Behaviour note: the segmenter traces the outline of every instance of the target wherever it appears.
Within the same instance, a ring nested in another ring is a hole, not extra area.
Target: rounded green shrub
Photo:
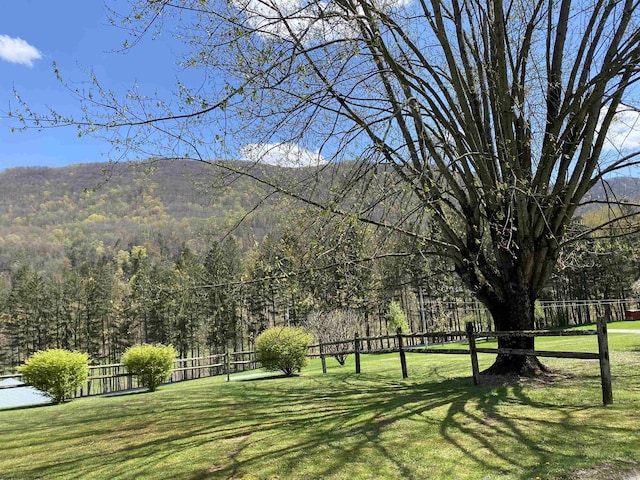
[[[307,360],[308,348],[312,340],[312,334],[300,328],[294,327],[275,327],[266,330],[257,337],[256,342],[256,359],[268,370],[281,370],[285,375],[290,376],[307,364]]]
[[[173,346],[155,345],[144,344],[130,347],[123,355],[121,361],[125,366],[128,372],[137,376],[140,382],[152,392],[156,390],[158,386],[170,376],[177,353]]]
[[[89,358],[88,354],[80,352],[73,352],[62,349],[52,349],[44,351],[36,352],[17,369],[23,376],[23,381],[28,384],[44,392],[52,398],[54,403],[61,403],[72,395],[83,383],[87,381]]]

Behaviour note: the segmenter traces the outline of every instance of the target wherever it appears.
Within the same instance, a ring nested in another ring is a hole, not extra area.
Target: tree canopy
[[[333,198],[315,199],[309,183],[279,185],[277,178],[263,180],[315,205],[414,236],[422,242],[421,253],[447,257],[464,283],[489,309],[499,330],[521,330],[533,327],[534,302],[550,278],[564,244],[575,239],[567,228],[588,191],[609,175],[637,164],[637,149],[612,144],[608,136],[619,117],[635,112],[640,44],[638,1],[628,0],[250,0],[141,0],[132,2],[130,13],[114,12],[114,20],[129,29],[133,37],[124,48],[134,48],[137,41],[158,33],[173,34],[185,47],[178,61],[188,72],[198,72],[202,81],[179,80],[175,99],[158,98],[133,90],[123,102],[96,79],[92,91],[75,91],[85,105],[86,118],[69,118],[55,111],[43,116],[24,108],[18,113],[29,124],[74,124],[86,133],[107,132],[117,146],[148,149],[152,141],[161,154],[210,161],[224,151],[259,161],[286,149],[289,163],[322,165],[326,161],[354,160],[354,177],[377,176],[381,168],[394,174],[387,189],[405,198],[402,211],[386,218],[380,211],[392,194],[382,192],[375,206],[351,202],[345,207],[338,187]],[[521,371],[540,366],[536,361],[519,355],[499,354],[494,371]],[[531,348],[531,340],[516,338],[500,340],[501,347]]]

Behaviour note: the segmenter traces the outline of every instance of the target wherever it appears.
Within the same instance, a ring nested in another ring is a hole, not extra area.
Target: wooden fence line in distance
[[[360,373],[360,353],[399,353],[403,378],[408,378],[405,352],[433,354],[461,354],[470,355],[473,381],[476,385],[480,383],[480,376],[477,353],[498,354],[515,354],[545,357],[566,358],[592,360],[599,360],[600,366],[603,404],[607,405],[613,403],[606,318],[598,318],[597,330],[555,330],[508,332],[476,332],[472,322],[467,322],[465,332],[451,332],[419,333],[403,334],[399,329],[395,336],[367,337],[361,338],[357,335],[351,340],[322,343],[318,345],[322,366],[322,371],[326,374],[326,362],[325,357],[334,355],[329,347],[353,344],[354,348],[347,350],[339,350],[339,354],[346,354],[355,353],[356,373]],[[476,344],[476,338],[497,338],[518,336],[531,337],[562,336],[583,336],[585,335],[598,335],[598,353],[586,352],[549,351],[503,348],[479,348]],[[469,345],[469,349],[453,348],[432,348],[445,342],[435,342],[428,345],[424,343],[426,339],[435,339],[439,340],[444,337],[451,340],[465,338]],[[363,342],[370,341],[387,340],[394,339],[394,347],[362,350]],[[423,344],[418,346],[412,345],[411,339],[421,339]],[[409,340],[409,346],[405,345],[405,340]]]
[[[467,322],[466,331],[417,333],[403,334],[400,330],[394,335],[386,335],[374,337],[360,337],[356,334],[353,339],[322,343],[310,346],[310,357],[320,357],[323,373],[327,373],[326,358],[338,354],[355,354],[356,374],[361,372],[360,355],[364,353],[392,353],[399,352],[403,378],[408,378],[405,352],[433,354],[457,354],[470,355],[474,384],[480,384],[480,378],[477,357],[478,353],[496,354],[500,353],[533,355],[543,357],[569,358],[593,360],[598,359],[600,366],[603,401],[604,405],[613,403],[606,318],[598,318],[597,330],[551,330],[511,332],[475,331],[472,322]],[[167,383],[226,374],[228,381],[230,373],[255,369],[259,367],[253,351],[244,351],[198,357],[176,359],[171,375]],[[475,340],[479,338],[494,338],[518,336],[536,337],[553,336],[579,336],[582,335],[598,335],[598,353],[580,352],[545,351],[498,348],[478,348]],[[140,387],[136,377],[128,374],[122,364],[89,366],[90,371],[86,389],[81,388],[74,394],[79,397],[122,391]],[[434,348],[432,347],[465,340],[469,343],[469,349],[453,348]],[[334,351],[329,347],[354,345],[350,348]],[[7,378],[22,378],[20,374],[0,376],[0,380]],[[372,348],[376,342],[380,343],[380,348]],[[7,386],[3,388],[16,388],[13,386]],[[427,338],[433,341],[427,343]]]
[[[242,351],[198,357],[182,358],[176,359],[170,377],[165,383],[171,383],[226,374],[229,381],[229,374],[257,368],[258,364],[255,358],[255,353],[251,351]],[[122,363],[98,365],[89,366],[89,374],[86,384],[75,392],[74,397],[83,397],[124,391],[142,387],[136,376],[129,374]],[[0,375],[0,380],[8,378],[22,379],[22,374]],[[24,385],[11,385],[3,388],[18,388]]]

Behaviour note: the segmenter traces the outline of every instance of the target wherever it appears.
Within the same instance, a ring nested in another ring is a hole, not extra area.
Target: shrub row
[[[89,357],[87,353],[73,352],[62,349],[52,349],[34,353],[18,370],[23,376],[24,382],[42,391],[51,397],[54,403],[62,403],[72,395],[88,378]],[[122,356],[122,361],[128,372],[138,376],[142,385],[153,391],[170,375],[176,355],[176,351],[172,346],[150,345],[131,346]]]
[[[76,352],[60,349],[51,349],[34,353],[18,370],[23,376],[24,381],[49,395],[55,403],[65,402],[88,378],[89,357],[86,353]],[[308,348],[313,336],[301,328],[293,327],[270,328],[256,338],[256,359],[268,370],[280,370],[289,377],[306,365]],[[123,354],[121,361],[129,373],[136,375],[142,385],[153,391],[170,375],[177,354],[173,346],[153,345],[145,344],[131,347]]]

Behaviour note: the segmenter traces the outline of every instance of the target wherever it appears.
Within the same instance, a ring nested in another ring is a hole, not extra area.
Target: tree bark
[[[530,355],[522,355],[507,353],[498,353],[495,361],[489,368],[481,372],[482,375],[506,375],[529,376],[534,376],[549,370],[543,365],[536,356]],[[521,349],[534,350],[534,337],[515,337],[507,337],[498,339],[498,348]]]
[[[534,316],[535,296],[528,291],[527,284],[515,278],[506,283],[503,298],[489,298],[484,300],[493,318],[496,331],[521,331],[534,329]],[[512,353],[498,353],[495,362],[487,369],[481,373],[485,375],[507,375],[530,376],[539,374],[549,370],[534,355],[523,355]],[[535,350],[535,338],[517,334],[508,337],[499,337],[498,342],[498,349],[512,349]]]

